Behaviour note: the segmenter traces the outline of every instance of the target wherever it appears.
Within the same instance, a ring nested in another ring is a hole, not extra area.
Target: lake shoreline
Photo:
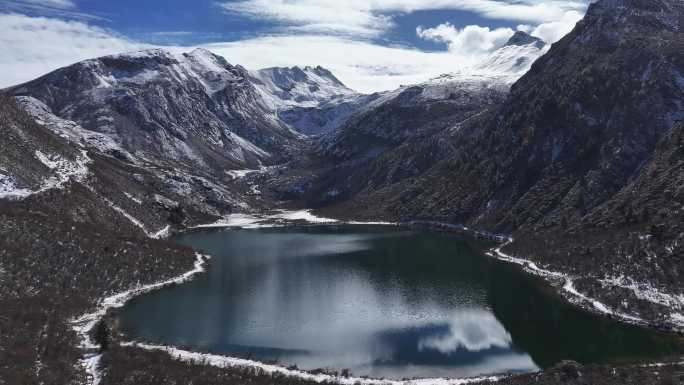
[[[179,349],[172,346],[147,344],[130,341],[123,341],[121,345],[156,351],[164,351],[171,356],[186,356],[185,361],[190,362],[207,361],[211,365],[226,368],[243,367],[245,366],[263,369],[267,367],[267,371],[272,371],[305,380],[324,381],[332,381],[336,383],[347,384],[346,378],[327,374],[323,374],[318,371],[294,371],[281,366],[264,364],[257,361],[244,360],[227,356],[215,355]],[[369,222],[331,222],[326,220],[322,222],[316,221],[306,223],[272,224],[256,228],[273,227],[297,227],[302,225],[309,226],[362,225],[377,225],[442,231],[491,240],[501,240],[504,236],[481,232],[476,232],[459,225],[444,224],[439,222],[411,223]],[[427,379],[415,379],[404,381],[393,381],[379,380],[360,377],[356,378],[354,382],[373,385],[382,384],[420,384],[424,383],[457,384],[463,384],[477,382],[485,382],[500,381],[506,378],[519,377],[515,375],[505,375],[473,378],[449,379],[445,378]],[[491,253],[499,254],[506,243],[499,243],[498,247],[494,247],[489,250],[490,256],[504,262],[516,264],[529,274],[540,276],[558,294],[565,300],[578,307],[595,314],[605,315],[579,304],[572,302],[565,296],[556,291],[556,286],[545,277],[527,270],[535,264],[529,260],[522,263],[515,261],[508,260],[504,257],[493,255]],[[226,226],[219,225],[205,226],[201,225],[175,233],[181,234],[216,228],[244,228],[238,225]],[[149,289],[143,288],[130,298],[169,285],[156,283],[145,287],[153,287]],[[118,306],[109,308],[100,318],[111,317],[112,312]],[[318,372],[317,376],[324,377],[312,377],[312,372]],[[673,331],[662,331],[671,335]],[[648,325],[636,324],[643,327]],[[626,321],[617,319],[621,322]]]
[[[538,267],[536,263],[530,259],[514,257],[501,251],[516,241],[509,235],[483,230],[473,229],[461,224],[455,224],[436,221],[421,220],[397,222],[387,221],[361,221],[350,219],[341,219],[316,216],[313,209],[305,209],[296,211],[276,210],[282,213],[300,213],[299,217],[306,218],[298,225],[374,225],[424,229],[459,234],[475,238],[492,241],[499,244],[484,252],[489,256],[505,262],[517,265],[525,272],[543,278],[554,291],[568,302],[588,312],[620,322],[645,328],[678,335],[684,335],[684,319],[680,325],[670,324],[665,325],[612,309],[598,298],[594,298],[581,293],[574,287],[572,275],[561,271],[553,271]],[[283,215],[273,214],[246,214],[252,217],[246,222],[234,221],[229,217],[228,221],[219,220],[213,223],[193,226],[177,233],[179,234],[211,228],[257,228],[297,226],[297,223],[289,223],[277,222]],[[562,285],[557,284],[562,281]]]

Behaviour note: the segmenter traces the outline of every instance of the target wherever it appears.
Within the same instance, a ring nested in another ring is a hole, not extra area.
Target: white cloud
[[[75,21],[65,21],[53,18],[33,17],[17,14],[0,14],[0,52],[4,52],[0,57],[0,87],[5,87],[31,80],[52,70],[86,59],[104,55],[143,48],[143,44],[135,43],[114,34],[106,30]]]
[[[575,27],[576,23],[582,19],[583,13],[575,11],[567,11],[561,19],[547,23],[543,23],[534,28],[531,32],[532,35],[540,38],[549,43],[553,43],[559,40],[571,31]]]
[[[387,16],[375,15],[369,5],[355,0],[347,1],[311,0],[247,0],[222,4],[223,8],[228,11],[255,18],[268,20],[292,25],[294,30],[303,30],[309,32],[328,32],[337,31],[342,34],[349,34],[369,36],[377,35],[392,25],[391,21]]]
[[[68,9],[72,9],[76,7],[75,3],[71,0],[23,0],[23,2],[35,5],[55,8]]]
[[[361,36],[378,36],[394,26],[391,15],[398,13],[409,13],[422,10],[433,10],[448,9],[475,12],[486,18],[512,20],[535,24],[549,23],[563,19],[568,12],[585,12],[588,0],[522,0],[518,1],[476,0],[294,0],[241,0],[220,4],[225,10],[253,18],[267,20],[290,26],[294,30],[328,33],[334,31],[341,34],[355,34]]]
[[[503,1],[483,0],[311,0],[241,0],[221,5],[227,10],[244,16],[272,21],[278,23],[279,36],[264,36],[233,42],[212,44],[207,47],[227,57],[230,62],[254,69],[273,66],[320,65],[328,68],[352,88],[366,92],[393,89],[402,84],[412,84],[472,65],[503,43],[513,33],[513,29],[493,29],[477,26],[458,27],[447,23],[430,28],[418,28],[417,33],[424,38],[444,42],[450,50],[442,52],[424,52],[414,48],[374,44],[368,38],[381,36],[395,25],[391,15],[431,9],[454,9],[471,11],[487,17],[521,21],[518,29],[528,31],[548,42],[553,42],[569,31],[582,16],[587,0],[509,0]],[[148,47],[143,44],[131,41],[110,31],[92,26],[85,21],[69,21],[53,18],[0,13],[0,48],[5,54],[0,57],[0,88],[30,80],[55,69],[84,59]],[[20,3],[42,7],[46,6],[76,15],[78,10],[72,0],[28,0]],[[185,34],[184,30],[158,33],[157,41],[166,34]],[[9,0],[6,4],[20,4]]]
[[[426,29],[419,27],[415,30],[421,38],[434,41],[447,43],[450,52],[456,55],[463,55],[467,56],[482,55],[490,52],[504,45],[509,38],[515,33],[511,28],[500,28],[492,30],[490,28],[473,25],[467,26],[460,30],[448,22],[432,28]]]
[[[213,44],[208,47],[234,63],[239,63],[253,69],[272,66],[321,65],[328,68],[350,87],[365,92],[391,89],[403,84],[417,83],[446,72],[453,72],[475,63],[493,50],[503,45],[515,31],[507,28],[492,29],[478,26],[467,26],[459,28],[447,22],[431,28],[417,28],[418,35],[426,39],[443,42],[448,46],[449,52],[432,53],[404,47],[387,47],[367,42],[367,38],[381,36],[395,26],[393,16],[399,13],[410,13],[415,11],[448,9],[474,12],[486,18],[512,20],[522,22],[518,29],[527,31],[552,43],[569,31],[586,9],[589,0],[330,0],[239,0],[220,4],[224,10],[244,16],[276,23],[281,36],[264,36],[235,42]]]
[[[445,52],[425,52],[415,49],[403,47],[388,47],[343,37],[302,35],[298,36],[269,36],[227,43],[216,43],[203,46],[224,57],[230,62],[243,65],[251,69],[256,69],[275,66],[291,66],[320,65],[332,71],[337,77],[351,88],[364,92],[369,92],[393,89],[401,85],[413,84],[424,81],[441,74],[455,71],[467,66],[474,64],[474,59]]]

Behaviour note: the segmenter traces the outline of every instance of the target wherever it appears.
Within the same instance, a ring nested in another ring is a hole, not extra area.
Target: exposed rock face
[[[525,46],[530,44],[534,44],[538,49],[542,49],[546,44],[544,41],[536,37],[534,37],[522,31],[516,31],[512,37],[508,41],[504,46]]]
[[[210,221],[226,213],[259,205],[243,189],[230,183],[231,177],[227,174],[222,182],[206,170],[196,169],[191,172],[183,172],[174,167],[151,163],[128,152],[106,135],[85,129],[73,122],[64,120],[48,112],[45,105],[29,97],[13,98],[0,94],[0,139],[4,149],[0,158],[0,200],[19,201],[55,190],[68,190],[74,193],[74,202],[54,202],[55,206],[71,206],[76,201],[106,206],[112,213],[109,220],[137,228],[144,236],[163,235],[162,229],[179,228],[193,223]],[[80,185],[76,190],[69,186]]]
[[[15,95],[32,97],[43,102],[49,112],[60,118],[75,122],[85,129],[105,134],[127,151],[142,158],[150,159],[157,163],[195,168],[200,167],[220,172],[224,169],[253,167],[285,159],[300,140],[298,134],[282,123],[266,104],[250,81],[250,75],[243,67],[229,65],[223,58],[201,49],[184,54],[174,54],[157,49],[88,60],[53,72],[34,81],[15,87],[11,90]]]

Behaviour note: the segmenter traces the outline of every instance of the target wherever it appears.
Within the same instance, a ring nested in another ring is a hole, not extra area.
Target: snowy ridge
[[[374,100],[362,107],[360,111],[369,111],[395,99],[408,89],[421,89],[420,95],[414,99],[419,102],[428,101],[444,100],[462,95],[484,93],[489,91],[502,92],[508,92],[510,86],[526,73],[537,59],[547,52],[549,47],[540,40],[519,31],[507,44],[493,52],[480,63],[454,72],[441,75],[419,84],[403,86],[398,89],[382,93]]]
[[[92,147],[106,154],[116,152],[130,161],[135,163],[135,157],[126,151],[109,136],[104,134],[84,129],[80,125],[75,122],[61,118],[55,115],[47,105],[41,101],[33,97],[27,96],[19,96],[14,99],[20,107],[35,119],[37,123],[42,125],[49,129],[61,137],[66,139],[80,147]]]
[[[298,134],[281,121],[260,95],[246,69],[229,64],[225,59],[204,49],[196,49],[187,53],[157,49],[149,49],[86,60],[55,71],[36,80],[11,88],[19,104],[39,121],[61,136],[117,157],[126,157],[132,164],[144,156],[155,162],[163,161],[207,168],[232,168],[238,166],[254,167],[272,159],[271,152],[284,150],[299,140]],[[134,115],[133,121],[126,120]]]
[[[540,46],[538,42],[534,42],[524,45],[507,45],[495,51],[483,62],[475,66],[472,70],[472,74],[477,74],[493,76],[502,75],[507,78],[507,82],[514,82],[528,71],[535,60],[548,51],[549,45],[544,45]]]
[[[274,67],[250,72],[255,86],[270,108],[277,111],[284,108],[291,107],[315,108],[335,100],[344,100],[357,97],[358,93],[348,88],[342,83],[329,71],[321,67],[307,67],[303,69],[296,67],[288,68]]]
[[[46,154],[36,149],[34,157],[46,167],[54,172],[53,174],[44,180],[38,189],[32,190],[16,186],[16,179],[11,175],[6,175],[0,172],[0,199],[23,199],[31,195],[38,194],[49,190],[62,188],[65,184],[71,180],[80,182],[86,179],[89,173],[88,165],[91,161],[85,150],[81,150],[81,156],[74,161],[68,160],[57,154]]]
[[[494,51],[482,62],[460,71],[442,75],[421,84],[429,88],[440,87],[444,89],[460,88],[473,90],[477,87],[507,89],[528,71],[534,62],[548,51],[549,47],[538,39],[525,44],[508,44]]]
[[[344,123],[348,117],[360,107],[368,97],[348,88],[329,71],[319,66],[315,67],[269,68],[250,72],[250,80],[267,107],[283,122],[295,130],[306,135],[316,135],[334,130]]]
[[[79,64],[90,69],[99,83],[96,88],[115,88],[122,84],[130,83],[140,85],[156,81],[170,75],[177,81],[182,82],[192,79],[196,80],[204,87],[206,92],[211,95],[227,87],[234,82],[241,79],[239,68],[231,66],[221,57],[201,48],[197,48],[188,53],[177,53],[159,49],[151,49],[129,52],[84,61]],[[115,61],[131,63],[131,67],[112,71],[108,64]],[[150,59],[154,59],[156,65],[152,66],[140,67],[135,66],[136,63],[147,63]]]

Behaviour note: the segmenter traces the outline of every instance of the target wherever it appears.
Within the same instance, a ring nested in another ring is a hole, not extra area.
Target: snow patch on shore
[[[569,295],[569,300],[577,305],[589,305],[596,311],[602,314],[619,318],[627,322],[637,324],[645,324],[644,320],[638,317],[619,312],[602,303],[596,299],[587,296],[579,292],[574,286],[573,277],[563,273],[556,272],[541,268],[532,261],[511,256],[502,252],[501,249],[513,242],[512,237],[509,241],[487,253],[487,254],[500,260],[519,265],[527,272],[541,277],[553,282],[563,282],[562,290]]]
[[[459,379],[439,378],[414,379],[410,380],[386,380],[366,378],[337,376],[329,374],[314,374],[302,371],[289,369],[279,366],[266,364],[255,361],[210,354],[186,351],[174,347],[133,342],[123,343],[124,346],[131,346],[153,351],[161,351],[184,362],[193,363],[202,363],[221,368],[258,368],[269,374],[277,373],[289,377],[321,383],[328,382],[344,385],[353,385],[357,384],[364,385],[459,385],[472,384],[485,381],[496,381],[501,378],[495,376]]]
[[[284,211],[280,213],[273,216],[271,216],[275,219],[282,219],[292,221],[297,221],[302,220],[311,223],[335,223],[339,221],[329,218],[319,217],[312,214],[310,210],[300,210],[298,211]]]
[[[72,320],[71,319],[72,328],[77,334],[80,342],[79,347],[85,352],[79,364],[85,371],[91,384],[98,385],[101,380],[101,374],[99,368],[99,362],[102,356],[98,351],[99,347],[91,337],[91,333],[94,327],[107,312],[111,309],[122,307],[126,302],[136,296],[174,284],[180,284],[188,281],[196,275],[205,271],[205,265],[210,256],[197,253],[193,269],[177,277],[156,283],[137,287],[102,299],[94,312],[85,314]]]
[[[238,213],[228,215],[214,223],[195,226],[193,229],[208,228],[241,228],[250,229],[276,227],[280,227],[295,224],[298,222],[304,222],[308,224],[337,224],[360,225],[396,225],[396,223],[388,222],[383,222],[341,221],[336,219],[317,216],[311,213],[311,210],[300,210],[294,211],[280,210],[272,214],[262,214]]]
[[[533,262],[529,260],[514,257],[504,253],[500,250],[514,241],[511,237],[507,242],[499,247],[494,249],[488,254],[504,261],[522,266],[525,271],[535,275],[557,279],[569,279],[567,275],[561,273],[548,270],[539,267]]]
[[[632,291],[637,298],[649,302],[662,305],[674,311],[670,315],[670,321],[677,326],[684,328],[684,317],[680,313],[684,308],[684,294],[677,295],[664,293],[649,283],[641,282],[637,282],[630,277],[626,277],[624,275],[617,277],[612,277],[601,280],[601,284],[618,287]]]
[[[602,283],[627,289],[633,292],[637,298],[650,302],[673,308],[680,309],[684,308],[684,294],[676,295],[667,294],[660,291],[648,283],[640,283],[629,277],[622,276],[618,277],[613,277],[601,280]]]
[[[166,238],[170,235],[170,231],[171,227],[172,226],[168,225],[167,226],[155,233],[150,235],[151,238],[156,239],[161,239]]]

